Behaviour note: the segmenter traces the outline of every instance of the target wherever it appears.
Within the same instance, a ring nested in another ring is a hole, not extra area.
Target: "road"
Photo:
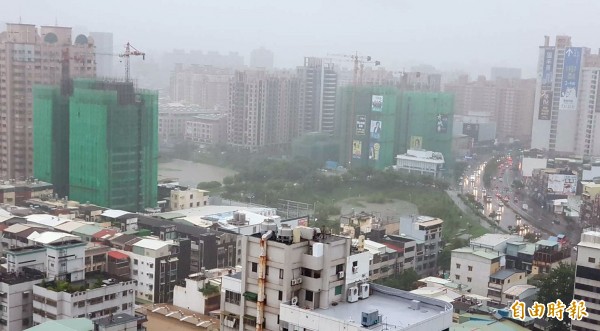
[[[473,166],[465,177],[463,183],[463,193],[471,193],[485,206],[485,215],[490,215],[494,210],[499,215],[496,219],[500,227],[507,230],[518,226],[520,235],[524,235],[531,232],[541,235],[542,238],[552,235],[565,234],[571,243],[579,243],[581,231],[576,224],[566,220],[560,216],[543,209],[539,204],[529,199],[526,192],[520,193],[515,193],[511,187],[514,179],[518,179],[519,175],[513,171],[511,166],[506,169],[501,177],[491,181],[491,187],[485,189],[483,182],[483,171],[484,163]],[[495,195],[498,194],[509,197],[508,204],[502,201]],[[493,198],[491,202],[485,202],[485,195],[489,195]],[[526,212],[522,207],[524,202],[529,206]],[[475,180],[471,181],[469,176],[474,176]],[[559,220],[558,224],[552,220]],[[513,199],[517,197],[516,201]]]

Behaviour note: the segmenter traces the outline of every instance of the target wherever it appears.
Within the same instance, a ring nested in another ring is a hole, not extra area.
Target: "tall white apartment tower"
[[[95,51],[93,40],[81,34],[72,39],[72,31],[71,27],[49,26],[42,26],[38,28],[34,25],[7,23],[5,31],[0,31],[0,179],[24,179],[33,175],[33,98],[32,87],[37,84],[59,84],[64,73],[68,73],[70,77],[94,77],[96,73]],[[68,63],[69,71],[65,70],[64,62]]]
[[[584,317],[581,321],[572,320],[572,330],[578,331],[597,330],[600,323],[600,304],[598,300],[598,293],[600,290],[600,231],[597,229],[593,230],[584,230],[581,236],[581,240],[577,247],[577,263],[575,279],[574,300],[583,300],[586,304],[586,310],[590,316]]]
[[[594,125],[600,112],[600,105],[597,99],[599,91],[598,81],[600,74],[600,55],[591,53],[590,48],[580,47],[572,47],[570,36],[556,36],[555,46],[550,46],[550,38],[546,36],[544,45],[540,46],[538,62],[538,73],[532,129],[532,140],[531,147],[549,151],[553,155],[600,155],[600,126]]]

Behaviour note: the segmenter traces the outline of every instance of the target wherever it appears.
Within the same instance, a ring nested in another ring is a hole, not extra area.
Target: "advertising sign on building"
[[[578,176],[576,175],[551,174],[550,174],[548,176],[548,192],[559,194],[573,195],[576,193]]]
[[[356,135],[365,135],[366,133],[366,115],[359,115],[357,116],[356,125]]]
[[[352,157],[355,159],[359,159],[361,158],[362,150],[362,141],[358,140],[353,140],[352,151]]]
[[[383,107],[383,96],[379,95],[373,95],[372,98],[372,111],[375,112],[381,112]]]
[[[380,143],[372,142],[370,144],[369,155],[369,159],[372,160],[379,160],[379,156],[381,145],[380,147]]]
[[[462,133],[474,139],[474,142],[477,142],[479,138],[479,124],[475,123],[463,123],[463,129]]]
[[[575,110],[577,106],[578,90],[579,77],[581,61],[582,51],[581,47],[568,47],[565,51],[563,74],[561,85],[561,93],[559,101],[559,110]]]
[[[423,138],[420,136],[411,136],[410,145],[410,149],[416,149],[414,150],[422,149]]]
[[[552,94],[553,82],[553,72],[554,56],[555,52],[553,48],[547,48],[544,53],[544,62],[542,70],[541,87],[541,92],[538,113],[538,120],[550,120],[552,105],[552,100],[553,92]]]
[[[371,121],[370,132],[370,134],[371,140],[378,141],[380,140],[381,136],[382,121]]]
[[[447,133],[448,129],[448,116],[444,114],[438,114],[436,118],[437,120],[436,128],[436,132],[441,133]]]

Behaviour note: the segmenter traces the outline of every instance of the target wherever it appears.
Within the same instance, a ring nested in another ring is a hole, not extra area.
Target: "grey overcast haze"
[[[445,71],[462,70],[473,75],[488,74],[491,66],[522,67],[524,77],[533,77],[537,60],[537,47],[543,43],[544,34],[553,37],[558,34],[570,35],[574,44],[596,48],[600,47],[600,19],[600,0],[543,1],[539,0],[467,0],[459,1],[437,0],[304,0],[298,1],[276,0],[221,0],[215,1],[193,0],[107,0],[97,1],[65,0],[1,0],[0,23],[17,22],[45,25],[73,26],[76,32],[114,32],[115,50],[128,41],[147,52],[149,59],[157,59],[162,52],[175,49],[229,52],[239,52],[248,63],[250,50],[263,46],[274,52],[276,68],[291,68],[302,64],[303,56],[325,56],[329,53],[334,53],[371,55],[389,69],[398,70],[421,64],[428,64]]]

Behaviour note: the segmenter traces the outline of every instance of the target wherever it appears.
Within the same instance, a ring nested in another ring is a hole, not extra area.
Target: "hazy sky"
[[[386,68],[397,70],[417,64],[429,64],[444,70],[464,70],[474,74],[479,73],[488,74],[491,66],[521,67],[525,76],[534,76],[537,57],[537,47],[542,44],[544,35],[569,34],[576,46],[600,47],[600,0],[594,0],[362,0],[303,0],[297,1],[277,0],[1,0],[0,23],[21,21],[30,24],[71,26],[90,31],[113,32],[118,45],[129,41],[139,49],[146,51],[151,59],[157,52],[175,48],[184,49],[216,50],[222,52],[237,51],[248,60],[249,51],[262,45],[275,52],[276,67],[294,67],[301,64],[303,56],[324,56],[330,53],[360,53],[381,61]]]

